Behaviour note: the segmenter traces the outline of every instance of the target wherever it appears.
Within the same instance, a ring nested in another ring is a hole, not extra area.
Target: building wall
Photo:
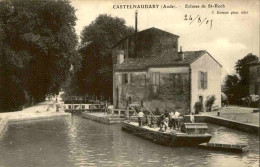
[[[253,65],[255,66],[251,66],[250,69],[250,89],[249,91],[250,95],[255,94],[260,95],[260,65]]]
[[[152,57],[159,56],[167,52],[171,53],[178,52],[178,37],[176,36],[169,35],[169,34],[162,31],[156,30],[149,30],[151,31],[146,31],[142,33],[139,33],[137,39],[137,57]]]
[[[187,114],[189,107],[190,91],[189,86],[190,88],[189,75],[189,67],[179,67],[177,68],[152,68],[145,72],[129,72],[131,79],[130,84],[122,84],[121,79],[122,79],[122,75],[127,73],[119,72],[115,72],[115,86],[116,86],[114,94],[114,107],[116,107],[117,95],[116,89],[118,88],[118,93],[119,101],[118,99],[119,108],[125,108],[128,100],[131,96],[131,103],[140,103],[142,100],[144,104],[150,111],[155,111],[157,107],[162,114],[166,109],[171,110],[175,109],[183,114]],[[160,72],[159,87],[158,95],[154,95],[152,89],[152,84],[151,73]],[[176,75],[182,77],[178,77],[183,81],[176,79]]]
[[[114,108],[126,108],[128,98],[131,97],[133,103],[134,102],[139,102],[145,99],[146,89],[147,84],[146,83],[147,81],[146,76],[147,76],[146,72],[130,72],[126,73],[122,72],[117,72],[113,74],[115,75],[114,79],[114,87],[115,85],[113,96],[113,104]],[[122,80],[123,79],[122,74],[126,74],[131,75],[130,84],[124,84]]]
[[[222,107],[221,106],[221,66],[207,53],[206,53],[193,63],[191,65],[191,111],[194,112],[194,105],[198,100],[200,95],[201,96],[203,97],[203,102],[204,108],[205,106],[205,101],[207,97],[211,95],[215,95],[216,99],[213,105],[214,106]],[[208,79],[207,83],[207,89],[203,90],[204,89],[199,89],[198,82],[199,77],[198,74],[200,71],[203,72],[207,72]],[[205,108],[204,109],[205,112]]]
[[[171,53],[178,52],[178,39],[179,37],[163,31],[158,29],[156,29],[150,28],[152,29],[145,30],[138,33],[137,40],[137,44],[136,51],[137,55],[135,55],[135,37],[136,36],[132,35],[118,43],[112,50],[113,64],[117,63],[116,62],[116,51],[119,50],[123,50],[125,55],[125,58],[132,57],[148,57],[159,56],[166,53]]]

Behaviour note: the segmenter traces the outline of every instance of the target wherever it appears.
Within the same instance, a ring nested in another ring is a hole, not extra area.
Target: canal
[[[73,117],[68,117],[43,120],[14,123],[9,124],[8,128],[0,138],[0,166],[9,166],[13,167],[20,166],[31,167],[40,166],[61,166],[66,167],[79,166],[77,167],[86,166],[217,166],[259,166],[259,140],[258,136],[249,134],[219,126],[211,124],[209,126],[209,131],[213,136],[211,141],[215,142],[230,143],[243,143],[249,145],[250,153],[238,154],[205,150],[193,148],[172,148],[161,146],[122,131],[120,125],[110,125],[101,124],[75,116]]]

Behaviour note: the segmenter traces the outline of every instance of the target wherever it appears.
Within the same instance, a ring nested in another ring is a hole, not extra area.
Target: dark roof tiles
[[[202,50],[198,51],[190,51],[184,52],[184,55],[185,59],[183,60],[178,57],[177,52],[175,53],[166,53],[161,56],[157,57],[141,58],[130,58],[126,59],[123,63],[116,65],[115,66],[115,70],[118,71],[136,71],[147,70],[147,68],[152,67],[157,67],[176,66],[188,66],[196,60],[206,52],[205,50]]]

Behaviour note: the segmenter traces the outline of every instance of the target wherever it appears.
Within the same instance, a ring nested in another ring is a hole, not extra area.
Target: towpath
[[[254,110],[257,110],[257,108],[251,108],[236,106],[228,106],[230,107],[225,107],[219,110],[218,110],[210,112],[204,112],[200,113],[200,115],[215,116],[217,116],[218,112],[217,114],[218,111],[220,112],[220,117],[226,118],[232,120],[238,121],[239,122],[252,124],[260,126],[259,125],[259,117],[260,113],[259,112],[253,113]]]

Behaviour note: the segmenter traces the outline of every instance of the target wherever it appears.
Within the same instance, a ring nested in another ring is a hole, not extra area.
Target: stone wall
[[[115,82],[118,89],[119,96],[118,94],[119,99],[118,102],[119,108],[126,108],[127,103],[127,99],[128,101],[130,96],[131,97],[131,101],[134,102],[138,102],[142,101],[146,98],[147,90],[146,85],[147,87],[147,82],[146,73],[131,73],[131,79],[130,84],[123,84],[119,83],[118,78],[120,74],[116,75],[116,77]],[[117,98],[116,96],[115,99]]]
[[[178,39],[179,37],[175,35],[169,33],[155,28],[152,28],[139,32],[137,38],[137,44],[136,51],[137,55],[135,55],[135,37],[136,36],[132,35],[118,43],[112,50],[113,64],[117,63],[116,62],[116,51],[119,50],[123,50],[125,54],[125,58],[132,57],[148,57],[159,56],[166,53],[169,53],[173,55],[178,52]]]
[[[183,114],[184,114],[188,113],[189,103],[189,82],[188,77],[189,77],[188,73],[181,74],[167,73],[160,73],[160,82],[159,93],[157,97],[153,97],[151,85],[148,86],[149,90],[147,91],[148,93],[147,97],[144,101],[144,103],[149,109],[154,111],[157,107],[162,114],[165,110],[171,110],[175,109],[179,112]],[[176,80],[176,76],[182,76],[183,81],[184,79],[184,85],[182,82],[179,77]]]
[[[149,110],[154,111],[158,108],[158,109],[162,114],[166,110],[171,110],[175,109],[181,113],[184,114],[188,113],[189,103],[189,77],[188,73],[179,74],[167,73],[160,73],[160,83],[158,95],[154,96],[152,89],[152,82],[149,73],[131,73],[131,82],[128,84],[122,84],[118,83],[117,79],[115,79],[116,85],[118,87],[119,97],[119,108],[125,108],[130,96],[132,103],[139,103],[143,100],[144,104]],[[176,76],[182,76],[181,78],[184,82],[180,81],[178,77],[176,80]],[[119,77],[120,74],[116,74],[116,78]]]

